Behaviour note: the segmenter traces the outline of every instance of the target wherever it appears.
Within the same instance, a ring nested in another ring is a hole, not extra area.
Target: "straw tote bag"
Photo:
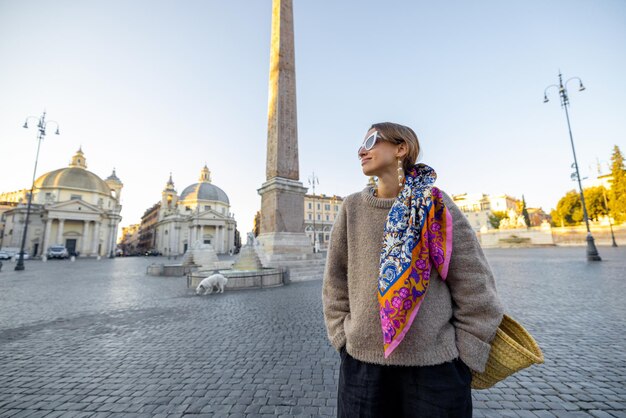
[[[543,354],[536,341],[522,325],[506,314],[504,314],[503,318],[491,343],[491,348],[484,372],[480,373],[472,370],[472,377],[471,388],[476,389],[486,389],[492,386],[516,372],[535,364],[540,364],[544,363],[544,359]]]

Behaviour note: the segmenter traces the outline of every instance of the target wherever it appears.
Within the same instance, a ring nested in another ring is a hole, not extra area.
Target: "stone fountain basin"
[[[180,277],[190,273],[197,269],[197,266],[192,265],[174,264],[163,264],[153,263],[147,267],[147,274],[153,276],[176,276]]]
[[[225,288],[229,290],[235,290],[255,288],[275,287],[283,285],[284,269],[280,268],[271,268],[265,267],[258,270],[244,270],[222,269],[217,270],[229,279]],[[187,287],[195,289],[202,280],[212,274],[214,270],[198,271],[187,273]]]

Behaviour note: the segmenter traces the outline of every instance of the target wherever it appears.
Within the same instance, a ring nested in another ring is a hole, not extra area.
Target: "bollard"
[[[73,255],[70,257],[70,261],[72,262],[75,262],[76,257]]]
[[[48,256],[44,255],[42,257],[42,262],[47,262],[47,257]]]
[[[3,264],[0,260],[0,272],[2,270],[2,266]]]
[[[101,256],[99,254],[96,259],[99,260],[101,260]]]

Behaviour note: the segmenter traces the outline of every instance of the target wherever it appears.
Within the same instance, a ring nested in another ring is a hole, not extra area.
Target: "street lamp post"
[[[592,235],[590,229],[588,215],[586,207],[582,185],[579,171],[571,129],[568,111],[569,101],[568,94],[566,86],[568,82],[574,79],[579,80],[579,91],[585,90],[582,80],[578,77],[572,77],[563,83],[561,74],[559,70],[559,85],[554,84],[547,87],[544,91],[544,103],[548,103],[547,91],[552,87],[558,88],[560,97],[561,105],[564,108],[567,122],[568,129],[574,160],[574,166],[577,180],[579,187],[580,196],[583,210],[583,215],[585,222],[587,231],[587,235],[586,239],[587,243],[587,261],[601,261],[601,258],[598,252]]]
[[[15,269],[16,271],[20,271],[24,270],[24,251],[28,227],[33,194],[40,147],[41,142],[46,134],[46,129],[49,123],[54,123],[57,127],[55,134],[59,136],[59,124],[55,121],[45,121],[46,112],[44,111],[42,115],[39,119],[37,125],[38,132],[37,137],[38,142],[34,169],[30,192],[28,198],[27,209],[23,232],[19,257]],[[28,128],[28,120],[32,118],[37,119],[33,116],[29,116],[24,123],[23,128]],[[43,251],[45,251],[44,247]]]
[[[318,178],[313,172],[311,177],[309,177],[308,182],[312,187],[313,193],[313,239],[314,237],[313,244],[313,251],[316,252],[316,233],[317,235],[315,219],[316,217],[315,207],[316,203],[315,198],[315,184],[319,184]]]

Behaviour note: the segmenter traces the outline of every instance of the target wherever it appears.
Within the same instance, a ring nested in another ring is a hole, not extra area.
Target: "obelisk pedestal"
[[[276,177],[264,183],[258,190],[262,197],[261,222],[260,233],[257,239],[263,247],[268,262],[272,265],[272,261],[295,259],[303,259],[298,255],[314,253],[310,240],[304,232],[304,198],[307,188],[302,186],[301,182],[279,177]]]

